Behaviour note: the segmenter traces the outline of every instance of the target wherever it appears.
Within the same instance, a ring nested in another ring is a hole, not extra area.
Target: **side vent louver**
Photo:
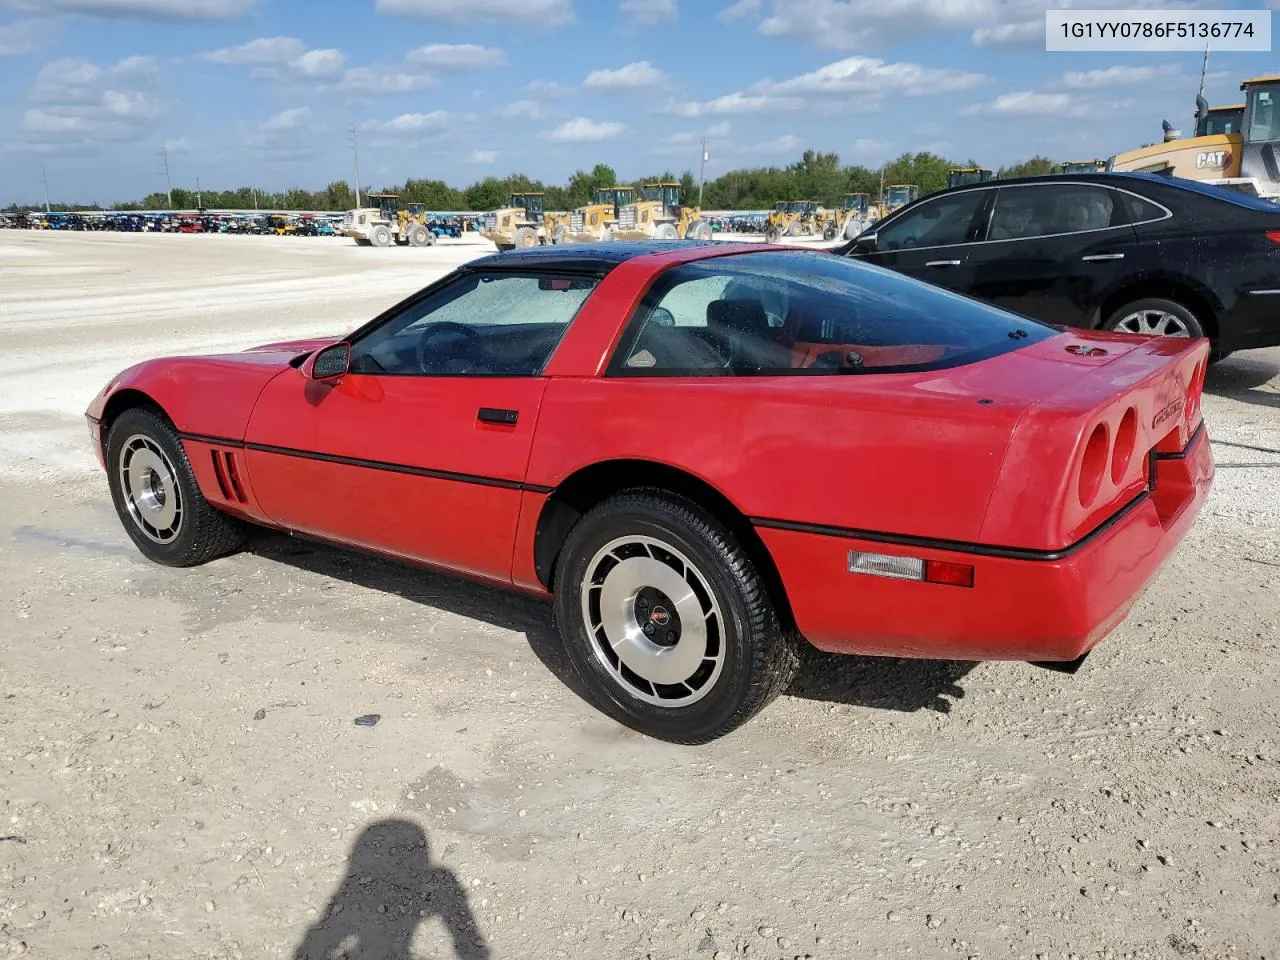
[[[234,453],[217,450],[212,450],[211,454],[213,467],[219,490],[224,500],[243,503],[247,502]]]

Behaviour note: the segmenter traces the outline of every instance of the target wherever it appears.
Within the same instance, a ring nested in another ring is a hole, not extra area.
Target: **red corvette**
[[[1208,342],[1058,330],[853,260],[762,245],[615,243],[535,249],[474,260],[341,340],[274,344],[235,355],[149,360],[115,377],[87,410],[91,434],[125,530],[149,559],[182,567],[232,552],[255,524],[405,559],[549,597],[570,656],[605,712],[647,734],[698,743],[733,730],[788,685],[802,639],[826,651],[915,657],[1076,662],[1115,627],[1194,520],[1212,482],[1213,462],[1199,411]]]

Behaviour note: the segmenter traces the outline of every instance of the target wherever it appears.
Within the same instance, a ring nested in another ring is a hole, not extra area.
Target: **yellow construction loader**
[[[512,193],[506,206],[484,215],[481,235],[495,244],[500,252],[519,248],[529,248],[547,242],[547,233],[544,221],[545,194],[540,192]]]
[[[992,179],[993,174],[990,169],[974,167],[958,168],[949,170],[947,184],[948,188],[983,183]]]
[[[713,235],[710,222],[702,219],[700,208],[683,207],[680,203],[680,184],[676,182],[653,182],[640,185],[638,199],[619,207],[617,224],[612,232],[613,240],[668,239],[710,240]]]
[[[769,213],[765,234],[767,242],[775,243],[785,236],[796,237],[816,234],[823,230],[823,224],[828,219],[826,211],[817,202],[810,200],[794,200],[792,201],[779,201]]]
[[[823,238],[828,241],[842,238],[847,240],[852,239],[862,232],[870,224],[873,205],[867,193],[845,193],[842,198],[840,207],[830,212],[823,222]]]
[[[1172,125],[1165,121],[1163,142],[1118,154],[1109,161],[1110,170],[1156,173],[1221,185],[1264,198],[1280,200],[1280,74],[1245,79],[1240,86],[1245,95],[1243,107],[1231,106],[1210,109],[1202,95],[1197,97],[1196,136],[1184,139]]]
[[[622,208],[636,201],[636,189],[631,186],[614,186],[595,190],[594,202],[566,214],[550,215],[546,223],[550,240],[554,244],[604,241],[611,240],[617,227]]]
[[[377,206],[364,207],[347,212],[344,216],[342,231],[344,235],[355,239],[357,245],[384,247],[395,245],[424,246],[434,245],[436,238],[434,234],[426,225],[425,207],[421,204],[410,204],[408,210],[399,209],[399,195],[394,193],[372,193],[365,196]]]
[[[889,185],[885,190],[882,200],[882,217],[887,215],[915,201],[919,196],[919,186],[912,184]]]

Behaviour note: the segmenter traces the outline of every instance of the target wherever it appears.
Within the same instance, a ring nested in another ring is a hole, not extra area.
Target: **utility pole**
[[[202,197],[199,178],[198,175],[196,179],[197,191],[197,211],[201,211],[203,208],[202,201]]]
[[[48,188],[47,173],[43,164],[41,168],[42,176],[42,181],[44,189],[45,203],[45,211],[47,215],[50,211],[50,206]]]
[[[163,145],[159,155],[162,162],[163,171],[166,180],[168,204],[169,209],[173,210],[172,187],[169,165],[167,155],[167,149]]]
[[[700,210],[703,203],[703,195],[705,176],[705,165],[709,158],[708,147],[708,139],[704,136],[701,141],[700,169],[699,176],[699,189],[698,206]]]
[[[353,151],[355,176],[355,206],[357,209],[361,207],[360,181],[358,146],[358,128],[356,124],[352,122],[349,132],[349,142]]]

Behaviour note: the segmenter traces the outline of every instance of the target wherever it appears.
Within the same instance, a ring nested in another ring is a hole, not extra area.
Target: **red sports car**
[[[743,723],[789,684],[802,640],[828,651],[933,658],[1076,662],[1117,625],[1199,512],[1214,471],[1199,407],[1209,343],[1056,329],[854,260],[762,245],[614,243],[534,249],[476,259],[340,340],[273,344],[238,354],[149,360],[117,376],[88,408],[90,431],[124,527],[146,557],[171,566],[196,565],[234,550],[256,524],[436,567],[554,599],[554,614],[572,660],[605,712],[643,732],[677,742],[705,742]]]

